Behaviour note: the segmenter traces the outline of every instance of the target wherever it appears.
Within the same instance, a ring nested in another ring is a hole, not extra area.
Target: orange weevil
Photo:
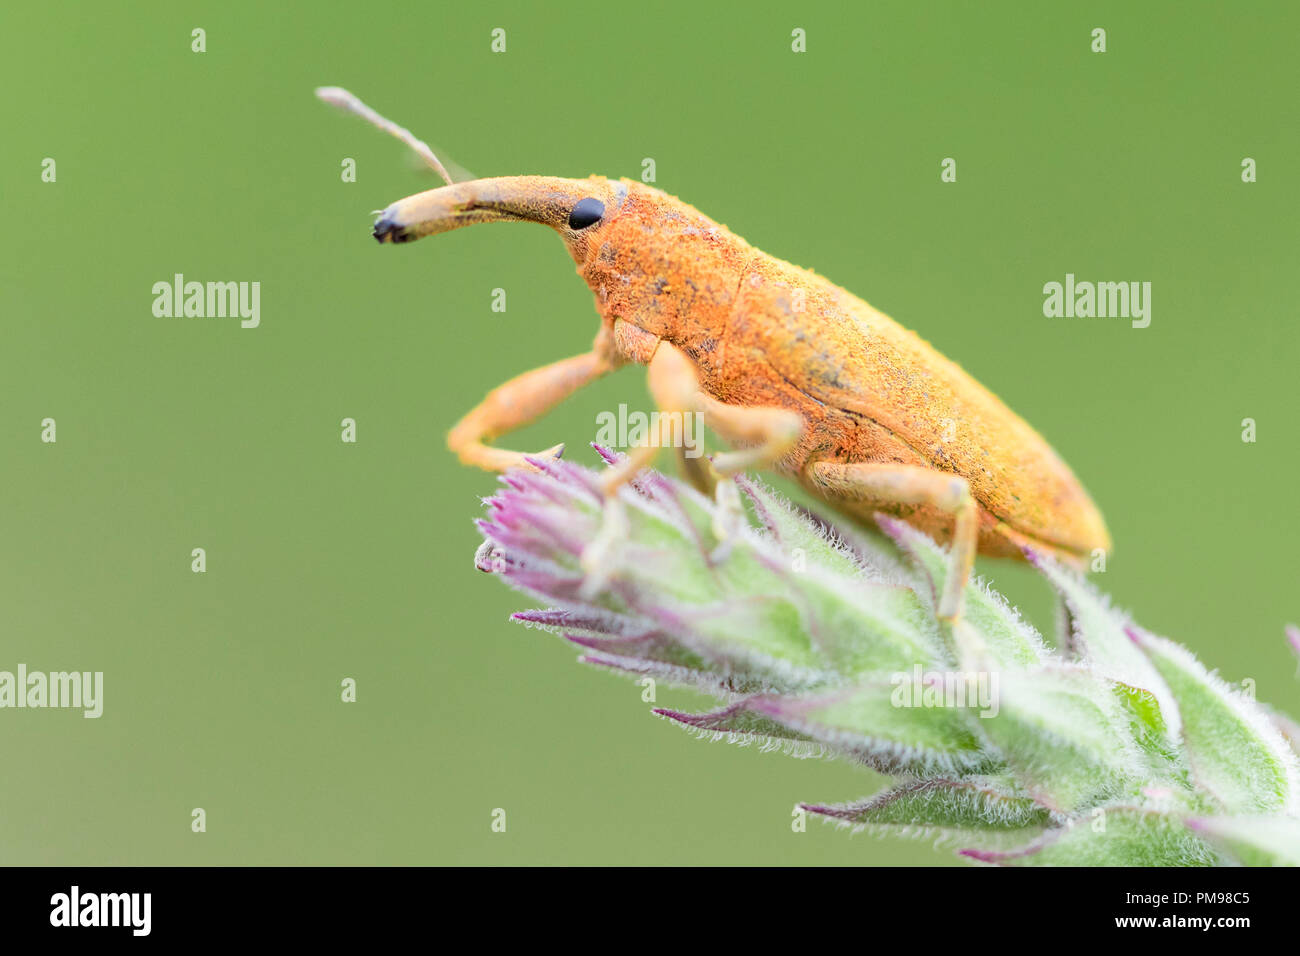
[[[688,476],[734,512],[740,506],[731,476],[749,468],[768,468],[790,477],[819,499],[859,521],[884,511],[950,544],[951,566],[937,609],[941,619],[956,620],[976,553],[1019,558],[1025,545],[1044,550],[1077,566],[1094,549],[1110,550],[1110,539],[1099,511],[1072,472],[1041,436],[982,385],[912,332],[825,278],[768,255],[675,197],[637,181],[514,175],[453,183],[428,146],[337,87],[317,90],[319,98],[362,116],[409,143],[448,184],[401,199],[380,212],[372,233],[379,242],[401,243],[483,222],[522,221],[546,224],[559,234],[596,299],[601,324],[590,352],[531,370],[497,387],[449,431],[448,446],[467,464],[498,471],[524,464],[525,456],[487,443],[534,420],[583,385],[629,362],[647,365],[650,391],[662,412],[701,412],[708,427],[738,449],[714,457],[709,465],[683,457]],[[603,475],[607,529],[583,557],[589,573],[598,575],[603,551],[617,544],[619,528],[618,488],[651,462],[661,443],[652,435]]]

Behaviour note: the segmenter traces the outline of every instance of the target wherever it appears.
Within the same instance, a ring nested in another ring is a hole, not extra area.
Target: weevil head
[[[621,319],[671,341],[690,337],[707,340],[714,325],[720,332],[752,250],[746,243],[684,202],[640,182],[595,176],[582,180],[543,176],[485,178],[457,183],[404,198],[384,209],[373,227],[377,241],[401,243],[479,223],[521,221],[548,225],[560,235],[583,277],[595,295],[597,308],[607,325]]]

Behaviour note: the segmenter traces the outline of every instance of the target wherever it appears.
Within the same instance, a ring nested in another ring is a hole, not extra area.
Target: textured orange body
[[[504,459],[473,443],[535,417],[510,406],[537,397],[537,414],[591,377],[626,362],[649,363],[662,342],[672,343],[694,363],[701,393],[727,406],[780,408],[796,412],[804,424],[796,445],[772,465],[839,510],[860,519],[880,510],[903,518],[943,541],[953,533],[951,509],[833,487],[813,473],[817,462],[913,465],[964,478],[978,508],[976,548],[984,554],[1015,557],[1029,543],[1074,560],[1111,545],[1102,518],[1077,479],[1044,439],[981,384],[910,331],[827,279],[762,252],[684,202],[637,181],[521,176],[465,181],[405,198],[385,209],[374,231],[381,241],[403,242],[486,221],[530,221],[549,225],[560,234],[595,297],[603,325],[591,355],[534,372],[541,382],[515,380],[453,429],[452,446],[473,449],[484,467],[501,467]],[[596,219],[579,225],[568,217],[585,202],[601,209]]]
[[[806,466],[815,461],[888,462],[925,466],[965,477],[980,508],[978,549],[989,555],[1018,555],[1020,543],[1033,543],[1076,557],[1111,545],[1101,516],[1073,474],[1042,437],[983,386],[909,330],[825,278],[762,252],[683,202],[636,181],[621,182],[627,194],[597,240],[588,241],[577,270],[596,294],[598,310],[613,332],[623,322],[678,346],[697,364],[702,389],[726,405],[789,407],[807,423],[798,445],[776,467],[840,510],[862,518],[877,510],[897,514],[943,540],[951,532],[952,517],[929,507],[835,497],[809,477]],[[625,333],[613,336],[624,359],[646,362],[643,338]]]

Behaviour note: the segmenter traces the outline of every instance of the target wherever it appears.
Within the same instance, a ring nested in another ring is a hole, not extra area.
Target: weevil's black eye
[[[581,230],[597,222],[602,218],[604,211],[604,206],[602,202],[594,198],[584,198],[575,204],[570,214],[568,222],[570,228],[574,230]]]

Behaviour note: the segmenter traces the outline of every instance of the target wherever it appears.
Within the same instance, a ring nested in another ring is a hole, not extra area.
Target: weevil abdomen
[[[1026,540],[1073,556],[1111,547],[1102,517],[1081,484],[1044,438],[975,379],[912,332],[825,278],[760,252],[745,269],[726,333],[727,366],[716,385],[723,401],[797,405],[809,424],[804,438],[779,468],[823,496],[826,490],[811,483],[807,466],[814,461],[912,463],[966,478],[980,510],[979,551],[992,555],[1015,555]],[[949,516],[922,508],[905,508],[907,519],[942,539],[952,524]],[[840,501],[830,503],[864,517],[874,510],[888,510],[883,503]]]

